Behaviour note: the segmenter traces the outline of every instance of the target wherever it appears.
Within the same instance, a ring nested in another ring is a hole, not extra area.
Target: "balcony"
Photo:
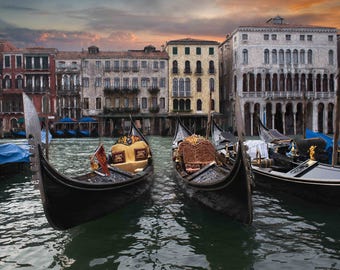
[[[184,70],[184,74],[191,74],[192,73],[190,68],[185,68]]]
[[[120,107],[116,108],[112,107],[104,107],[104,111],[103,109],[104,114],[113,114],[130,113],[138,113],[140,112],[140,108],[139,106],[136,106],[132,107]]]
[[[149,108],[149,112],[152,113],[158,113],[160,110],[160,108],[157,104],[156,106],[152,106]]]
[[[152,95],[157,95],[160,91],[161,90],[157,87],[150,87],[149,89],[148,87],[148,92]]]
[[[122,87],[124,88],[116,87],[113,88],[109,87],[105,87],[104,90],[104,94],[105,96],[114,95],[124,95],[128,94],[129,95],[137,95],[140,91],[140,89],[136,87],[132,88],[128,87]]]

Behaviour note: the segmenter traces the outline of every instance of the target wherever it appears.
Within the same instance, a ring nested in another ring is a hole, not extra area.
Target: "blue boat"
[[[28,144],[18,145],[19,144],[10,143],[6,143],[4,144],[0,144],[0,177],[2,177],[8,175],[17,173],[21,173],[27,166],[28,169],[29,161],[29,156],[30,156]]]

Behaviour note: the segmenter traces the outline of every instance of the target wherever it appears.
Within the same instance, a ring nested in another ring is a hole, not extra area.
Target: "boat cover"
[[[0,144],[0,164],[12,163],[23,162],[29,162],[29,158],[30,154],[29,152],[28,145],[24,145],[20,146],[16,144],[10,143],[6,143],[4,144]]]

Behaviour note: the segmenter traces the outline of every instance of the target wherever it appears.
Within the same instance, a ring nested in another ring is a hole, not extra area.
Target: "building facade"
[[[222,68],[223,87],[226,91],[225,109],[230,119],[234,119],[233,110],[227,110],[234,107],[236,95],[240,96],[241,110],[243,115],[246,135],[258,135],[257,124],[257,116],[270,128],[275,128],[288,135],[294,135],[303,134],[306,127],[312,130],[327,133],[334,133],[335,109],[335,98],[337,86],[336,76],[338,72],[337,41],[337,29],[330,27],[323,27],[288,24],[284,19],[278,16],[269,20],[265,23],[258,25],[240,26],[219,45],[220,61]]]
[[[22,94],[24,92],[31,98],[41,119],[46,118],[52,118],[55,114],[55,99],[56,95],[55,88],[55,71],[54,58],[57,50],[50,48],[35,48],[17,49],[14,45],[7,41],[0,41],[0,79],[1,83],[0,90],[0,136],[15,136],[19,132],[24,130],[24,120]]]
[[[219,74],[218,47],[219,43],[215,41],[199,40],[187,38],[186,39],[174,40],[167,42],[166,46],[166,50],[169,56],[169,117],[180,117],[185,121],[188,126],[193,127],[194,131],[198,133],[205,133],[207,122],[207,117],[210,112],[219,112]],[[174,121],[172,121],[172,128],[174,128]]]

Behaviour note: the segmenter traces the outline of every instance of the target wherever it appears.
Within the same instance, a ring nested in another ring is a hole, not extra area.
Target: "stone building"
[[[234,118],[231,108],[235,105],[236,94],[240,97],[241,106],[247,135],[257,135],[257,115],[270,128],[275,128],[286,134],[303,134],[306,127],[315,131],[330,133],[334,133],[335,109],[334,105],[337,86],[336,78],[338,71],[337,44],[337,30],[332,27],[322,27],[306,25],[287,24],[284,19],[278,16],[262,24],[241,26],[234,30],[219,47],[221,69],[222,87],[226,92],[224,103],[225,111],[230,120],[231,126]]]
[[[207,121],[208,112],[219,112],[219,71],[218,48],[219,43],[215,41],[201,40],[186,38],[187,39],[172,40],[166,43],[166,50],[169,56],[169,116],[174,118],[179,116],[185,121],[188,126],[192,127],[196,133],[205,133]],[[174,126],[174,121],[172,121],[172,130]]]
[[[128,120],[131,114],[136,120],[145,133],[158,134],[163,132],[166,128],[166,117],[168,109],[168,56],[166,52],[157,50],[154,46],[149,45],[142,50],[137,50],[121,51],[117,52],[113,51],[101,52],[97,46],[89,47],[87,52],[81,52],[81,71],[82,83],[81,87],[82,107],[82,115],[95,117],[101,121],[102,135],[118,135],[128,129]]]

